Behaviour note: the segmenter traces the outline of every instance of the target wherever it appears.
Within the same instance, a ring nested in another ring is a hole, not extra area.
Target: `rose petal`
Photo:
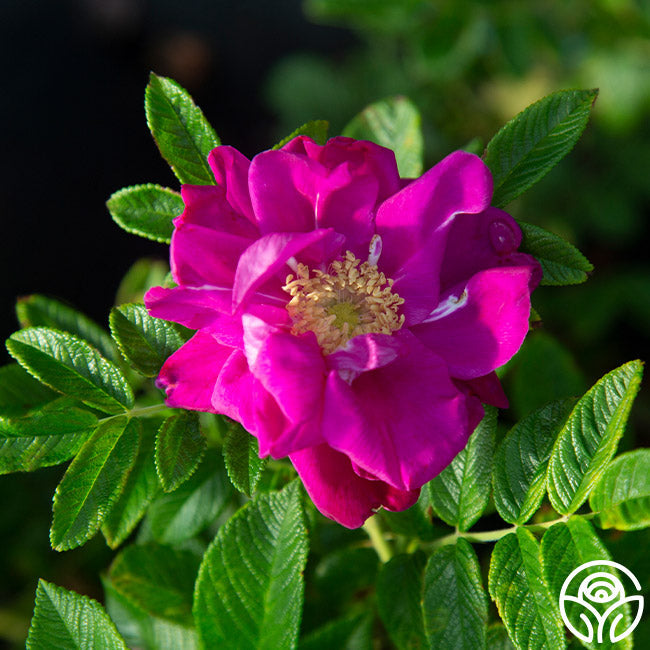
[[[339,376],[349,384],[364,372],[385,366],[393,361],[397,357],[402,346],[400,339],[384,334],[363,334],[349,340],[344,347],[327,356],[327,367],[338,372]]]
[[[509,409],[509,403],[498,378],[494,371],[486,375],[472,379],[456,382],[462,390],[465,389],[471,394],[476,396],[482,403],[489,404],[502,409]]]
[[[250,161],[237,150],[229,146],[220,146],[211,151],[208,157],[208,162],[214,174],[217,183],[225,192],[225,196],[227,201],[237,213],[247,218],[252,224],[256,223],[248,188],[248,176]]]

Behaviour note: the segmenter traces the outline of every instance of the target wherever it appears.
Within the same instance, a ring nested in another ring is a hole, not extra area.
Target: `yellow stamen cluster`
[[[405,300],[392,291],[393,280],[388,278],[369,262],[362,263],[349,250],[342,261],[333,261],[328,273],[318,270],[311,271],[304,265],[298,263],[296,277],[289,275],[283,289],[292,296],[286,307],[294,323],[291,333],[298,335],[308,331],[314,332],[325,354],[330,354],[352,337],[366,333],[380,333],[389,334],[401,328],[404,322],[404,315],[398,315],[399,307]]]

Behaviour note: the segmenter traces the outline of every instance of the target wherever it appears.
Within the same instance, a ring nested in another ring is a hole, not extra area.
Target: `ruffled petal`
[[[467,390],[468,394],[475,395],[482,403],[487,404],[503,409],[509,408],[509,403],[498,378],[494,371],[488,374],[474,379],[454,382],[463,390]]]
[[[171,288],[153,287],[144,296],[145,305],[152,316],[181,324],[191,329],[201,329],[209,327],[220,321],[222,315],[230,315],[232,300],[232,291],[225,288],[204,288],[182,287]]]
[[[464,287],[460,286],[445,296],[426,323],[411,328],[412,332],[429,348],[446,360],[452,377],[462,379],[471,379],[485,375],[507,362],[519,349],[529,329],[530,301],[529,285],[531,274],[531,267],[505,267],[482,271],[474,275]]]
[[[248,188],[248,176],[250,161],[242,154],[231,146],[220,146],[211,151],[208,157],[208,162],[212,170],[218,185],[224,190],[226,200],[238,214],[247,218],[254,225],[255,220]]]
[[[385,366],[395,360],[403,346],[400,339],[389,335],[381,334],[363,334],[350,339],[344,347],[327,356],[327,369],[335,370],[344,381],[350,383],[362,373]]]
[[[309,495],[318,509],[326,516],[349,528],[357,528],[381,506],[389,510],[400,511],[411,507],[419,498],[419,490],[398,490],[382,481],[364,479],[354,472],[350,461],[345,455],[336,451],[327,445],[323,444],[291,454],[290,458],[302,480]]]

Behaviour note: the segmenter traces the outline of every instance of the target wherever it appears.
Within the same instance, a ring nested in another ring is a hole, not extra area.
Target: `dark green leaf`
[[[426,489],[421,491],[420,496],[416,504],[404,511],[398,512],[382,511],[381,517],[385,520],[393,531],[399,534],[411,537],[416,537],[427,542],[434,538],[434,530],[431,518],[431,507],[429,490]]]
[[[324,145],[327,140],[329,126],[329,122],[324,120],[317,120],[313,121],[309,121],[298,128],[273,147],[274,150],[280,149],[286,144],[297,136],[304,135],[313,139],[317,144]]]
[[[237,423],[228,421],[223,446],[223,455],[229,478],[236,489],[250,496],[254,493],[267,462],[267,458],[261,459],[259,456],[257,439],[247,432],[242,426]]]
[[[162,155],[169,164],[180,182],[186,184],[211,185],[216,182],[207,161],[207,157],[211,150],[218,146],[220,142],[215,132],[187,92],[173,80],[151,73],[145,96],[145,110],[148,125]]]
[[[598,513],[596,521],[601,528],[615,528],[619,530],[635,530],[650,526],[650,449],[639,449],[621,455],[611,463],[591,493],[589,502],[592,510]]]
[[[91,406],[108,413],[119,413],[133,406],[134,399],[130,386],[118,368],[101,356],[97,350],[78,338],[66,333],[46,328],[28,328],[12,334],[6,344],[9,351],[23,367],[44,383],[61,392],[70,395]]]
[[[54,399],[59,395],[30,375],[19,364],[8,364],[0,368],[0,415],[4,417],[15,417],[24,415],[33,408],[43,405]]]
[[[128,303],[142,303],[144,295],[151,287],[162,286],[169,271],[169,265],[161,260],[153,260],[144,258],[135,262],[129,269],[121,281],[116,294],[115,304],[120,305]]]
[[[424,625],[422,602],[422,593],[424,570],[427,559],[421,550],[412,555],[398,555],[382,566],[377,579],[377,605],[380,617],[393,642],[400,649],[418,650],[428,648]]]
[[[430,647],[454,650],[475,650],[485,647],[488,609],[487,599],[483,586],[477,557],[472,547],[466,540],[459,538],[455,544],[442,547],[432,554],[427,564],[424,576],[423,591],[423,600],[424,624]]]
[[[200,429],[198,414],[191,412],[183,412],[167,418],[159,430],[156,439],[155,458],[157,473],[163,488],[167,492],[172,492],[190,477],[197,468],[206,449],[206,441]]]
[[[107,358],[116,361],[118,357],[116,347],[107,332],[95,322],[75,309],[56,300],[38,294],[34,294],[18,299],[16,306],[16,313],[21,327],[46,327],[63,331],[78,337],[94,346]]]
[[[307,557],[307,537],[296,481],[280,492],[260,495],[244,507],[222,528],[204,556],[196,586],[194,606],[194,615],[200,638],[206,648],[224,647],[236,639],[239,649],[271,650],[296,647],[303,600],[303,572]]]
[[[583,283],[587,278],[589,273],[593,270],[593,266],[577,248],[562,238],[535,225],[519,222],[523,235],[521,249],[535,257],[541,264],[543,271],[542,285],[553,286],[562,286]]]
[[[106,420],[85,444],[67,470],[55,493],[53,501],[53,519],[49,538],[53,548],[60,551],[71,549],[84,543],[94,535],[112,506],[120,495],[137,454],[139,437],[138,432],[139,424],[137,420],[128,421],[126,417],[117,417]]]
[[[50,437],[32,436],[17,438],[0,438],[0,475],[22,471],[29,472],[41,468],[60,464],[72,458],[79,450],[87,439],[87,435],[76,435],[72,434]]]
[[[372,617],[365,615],[356,615],[332,621],[312,632],[298,643],[298,650],[373,650],[372,633]]]
[[[495,455],[493,470],[494,501],[498,512],[505,521],[512,523],[523,524],[532,516],[539,506],[545,494],[546,488],[546,473],[549,457],[559,431],[564,424],[575,400],[565,400],[553,402],[535,411],[519,422],[512,428],[500,444]]]
[[[620,438],[623,434],[629,413],[640,384],[643,370],[641,362],[632,361],[609,373],[600,380],[580,399],[557,438],[549,460],[547,479],[549,498],[555,510],[563,515],[575,512],[585,500],[602,475],[615,452]]]
[[[168,188],[149,183],[144,185],[138,185],[124,188],[112,194],[106,203],[108,210],[115,222],[128,232],[159,242],[170,243],[172,233],[174,228],[172,220],[183,212],[184,204],[180,194]]]
[[[517,528],[516,533],[509,534],[498,541],[492,553],[489,574],[489,591],[492,598],[496,603],[499,613],[511,639],[518,650],[561,650],[567,647],[562,624],[555,600],[544,578],[538,543],[530,532],[523,528]]]
[[[127,650],[126,645],[102,607],[96,601],[47,582],[43,580],[39,580],[33,617],[26,644],[27,650],[104,650]]]
[[[592,106],[598,94],[598,90],[571,90],[556,92],[531,105],[506,124],[488,143],[484,158],[494,177],[494,187],[493,206],[502,207],[514,199],[545,175],[573,148],[587,124]]]
[[[40,436],[57,436],[69,434],[86,434],[86,438],[92,432],[97,425],[97,417],[88,411],[71,406],[67,398],[61,398],[60,402],[56,400],[41,409],[19,418],[0,418],[0,438],[26,438]]]
[[[479,519],[489,500],[490,492],[491,474],[497,418],[497,409],[486,406],[484,418],[470,437],[467,445],[454,459],[451,464],[429,483],[431,503],[438,516],[449,525],[456,526],[462,531],[466,531]]]
[[[372,141],[394,151],[400,176],[406,178],[414,178],[421,175],[423,166],[423,139],[421,129],[421,120],[419,112],[413,103],[405,97],[396,96],[372,104],[366,108],[345,127],[343,135],[357,139]]]
[[[157,375],[166,359],[189,339],[192,332],[180,325],[150,316],[143,304],[127,304],[112,308],[109,320],[112,333],[123,355],[134,368],[146,376],[152,377]]]
[[[488,628],[487,637],[487,650],[515,650],[504,626],[500,624],[493,624]]]

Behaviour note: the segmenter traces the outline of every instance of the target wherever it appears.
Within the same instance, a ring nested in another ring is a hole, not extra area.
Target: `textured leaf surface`
[[[259,448],[256,438],[250,434],[240,425],[234,422],[226,422],[226,432],[224,437],[223,452],[224,459],[229,478],[236,489],[250,496],[254,493],[268,460],[259,457]]]
[[[84,445],[67,470],[55,493],[53,503],[53,520],[49,538],[54,550],[68,550],[84,543],[94,535],[113,504],[120,495],[136,456],[139,441],[137,420],[128,421],[124,416],[105,421]]]
[[[59,301],[37,294],[18,299],[16,306],[16,314],[22,327],[46,327],[60,330],[76,336],[89,343],[99,350],[106,358],[116,361],[118,357],[115,345],[106,331],[91,319],[73,308]]]
[[[59,395],[37,380],[19,365],[13,363],[0,367],[0,416],[7,417],[14,417],[24,415],[33,408],[46,404],[56,398]]]
[[[145,94],[145,108],[147,123],[162,155],[169,164],[180,182],[186,184],[213,185],[215,180],[207,161],[207,156],[220,142],[215,132],[187,92],[173,80],[152,73]]]
[[[329,126],[329,122],[324,120],[316,120],[314,121],[310,121],[302,125],[274,146],[273,149],[279,149],[297,136],[304,135],[313,139],[317,144],[324,145],[327,140]]]
[[[167,418],[159,430],[156,439],[155,458],[157,473],[164,490],[168,492],[172,492],[190,477],[197,468],[206,449],[206,439],[200,431],[198,413],[184,412]]]
[[[490,494],[491,475],[497,417],[497,409],[486,406],[484,418],[470,437],[467,446],[454,459],[451,464],[429,483],[431,502],[435,511],[441,519],[450,525],[459,527],[460,531],[466,531],[478,520],[488,503]]]
[[[428,647],[424,624],[422,601],[422,592],[425,568],[427,560],[425,555],[421,550],[411,555],[404,554],[398,555],[382,566],[377,579],[377,605],[380,617],[392,640],[398,648],[416,650]]]
[[[69,434],[89,434],[97,425],[97,417],[88,411],[70,406],[69,402],[66,398],[62,398],[61,408],[43,408],[23,417],[15,418],[0,418],[0,437],[15,437],[22,438],[40,436],[55,436]],[[50,405],[56,406],[57,400]]]
[[[43,382],[58,391],[70,395],[91,406],[108,413],[119,413],[133,406],[134,399],[131,388],[118,368],[105,358],[94,348],[72,335],[55,330],[40,327],[25,329],[15,333],[7,340],[7,347],[10,353],[28,371]]]
[[[531,105],[510,121],[488,143],[484,159],[491,171],[494,179],[494,189],[493,206],[502,207],[514,199],[545,175],[573,148],[587,124],[592,106],[597,96],[597,90],[570,90],[556,92]]]
[[[152,377],[157,375],[166,359],[189,339],[193,332],[179,325],[155,318],[149,315],[144,305],[140,304],[125,304],[112,309],[109,319],[111,331],[123,355],[134,368],[146,376]]]
[[[112,194],[106,204],[109,211],[114,221],[128,232],[159,242],[170,243],[173,230],[172,220],[183,212],[184,204],[180,194],[168,188],[151,183],[124,188]]]
[[[194,606],[194,615],[200,638],[205,647],[224,647],[232,644],[235,638],[240,650],[290,648],[296,646],[301,615],[304,586],[302,572],[306,564],[308,540],[295,481],[281,492],[263,494],[240,510],[220,531],[204,556],[196,586]]]
[[[583,283],[587,278],[589,273],[593,270],[593,266],[577,248],[562,238],[535,225],[519,222],[523,235],[521,249],[535,257],[541,264],[543,271],[542,285],[555,286],[562,286]]]
[[[413,103],[405,97],[397,96],[374,103],[367,107],[348,124],[343,131],[343,135],[357,139],[369,140],[388,148],[394,151],[400,176],[404,178],[414,178],[421,175],[423,166],[423,139],[421,129],[421,118],[419,112]]]
[[[115,589],[134,604],[150,615],[188,626],[192,626],[192,601],[194,585],[199,566],[199,558],[191,552],[154,544],[128,546],[120,553],[111,565],[109,577]]]
[[[29,472],[41,468],[60,464],[72,458],[80,449],[87,439],[87,435],[76,435],[72,434],[49,437],[33,436],[14,438],[0,438],[0,475],[21,471]]]
[[[551,403],[535,411],[516,424],[508,433],[499,446],[495,454],[493,472],[494,501],[498,512],[506,522],[523,524],[532,516],[539,506],[544,496],[546,488],[546,474],[549,457],[558,434],[574,404],[574,400],[564,400]]]
[[[599,513],[596,522],[603,528],[615,528],[619,530],[635,530],[650,526],[650,449],[641,449],[620,455],[607,469],[591,494],[589,503],[593,511]]]
[[[496,605],[510,637],[518,650],[560,650],[566,647],[564,632],[557,605],[544,578],[539,546],[532,534],[524,528],[518,528],[516,533],[508,534],[497,542],[492,554],[489,573],[489,592]]]
[[[39,579],[33,618],[26,644],[27,650],[113,650],[126,650],[127,648],[112,622],[99,603],[85,596],[80,595]]]
[[[372,632],[373,622],[372,617],[367,615],[357,615],[333,621],[312,632],[299,643],[298,650],[353,650],[373,650]]]
[[[585,500],[593,487],[602,475],[615,452],[620,438],[623,434],[629,413],[640,384],[642,375],[642,364],[638,361],[632,361],[609,373],[600,380],[579,400],[558,437],[549,460],[547,479],[549,498],[555,510],[562,514],[574,513]]]
[[[424,613],[424,624],[430,648],[443,648],[451,650],[474,650],[485,647],[488,609],[488,602],[482,582],[478,560],[472,546],[460,537],[455,544],[444,546],[433,553],[429,559],[424,576],[422,608]]]

